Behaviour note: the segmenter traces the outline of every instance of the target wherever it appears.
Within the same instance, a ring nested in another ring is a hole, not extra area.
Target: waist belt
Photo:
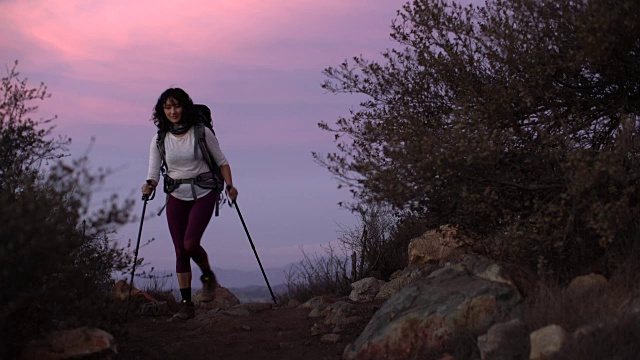
[[[217,189],[216,179],[214,177],[212,172],[205,172],[207,173],[202,173],[193,178],[183,179],[174,179],[168,176],[168,174],[164,174],[163,184],[165,193],[168,195],[164,205],[158,213],[158,217],[163,212],[168,202],[169,194],[176,190],[182,184],[190,184],[192,194],[194,201],[198,200],[196,193],[195,186],[198,186],[204,189]],[[219,198],[216,199],[215,215],[218,216],[219,212]]]

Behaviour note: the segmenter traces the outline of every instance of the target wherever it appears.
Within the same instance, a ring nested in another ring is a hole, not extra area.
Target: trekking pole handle
[[[142,196],[142,200],[144,201],[149,200],[153,200],[155,196],[156,191],[156,187],[155,186],[151,195],[143,194]],[[153,185],[152,181],[150,180],[146,180],[147,185]]]

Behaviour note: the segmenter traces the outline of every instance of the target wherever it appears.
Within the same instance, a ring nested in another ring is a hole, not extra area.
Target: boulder
[[[76,329],[52,332],[46,336],[43,340],[31,342],[23,353],[21,359],[24,360],[52,360],[75,359],[97,359],[104,360],[115,359],[117,355],[117,349],[114,339],[112,335],[100,329],[87,327],[82,327]]]
[[[483,257],[474,255],[464,255],[459,262],[432,272],[428,277],[437,277],[444,273],[454,271],[464,273],[493,282],[503,283],[515,287],[514,283],[503,267],[496,263]]]
[[[521,297],[515,289],[507,284],[490,281],[472,276],[467,273],[450,269],[450,271],[439,275],[419,280],[404,288],[390,298],[375,314],[356,341],[345,348],[342,359],[404,359],[418,357],[428,351],[440,350],[455,332],[462,329],[483,332],[500,319],[508,318],[521,311]]]
[[[464,254],[464,251],[462,250],[463,240],[456,227],[449,225],[445,225],[436,230],[431,230],[418,237],[411,240],[408,247],[409,262],[409,266],[422,265],[435,261],[436,262],[444,261],[453,259]]]
[[[240,304],[239,299],[230,291],[228,289],[221,286],[218,286],[215,290],[215,297],[213,301],[209,302],[202,302],[201,290],[197,291],[192,300],[197,305],[207,310],[214,309],[214,308],[227,309]]]
[[[386,283],[373,277],[368,277],[355,282],[351,284],[352,290],[351,294],[349,295],[349,299],[355,302],[369,302],[374,300],[381,287]]]
[[[317,296],[313,298],[304,303],[304,304],[300,305],[300,307],[310,309],[312,309],[316,307],[321,304],[327,304],[335,302],[335,299],[331,298],[327,296]]]
[[[383,299],[387,299],[400,290],[411,283],[414,279],[405,275],[404,277],[398,277],[382,285],[375,297],[376,300]]]
[[[482,360],[503,360],[526,359],[529,354],[529,336],[525,324],[519,319],[512,319],[514,320],[493,325],[486,333],[478,338],[477,344],[480,351]]]
[[[388,282],[382,285],[379,292],[375,297],[376,300],[387,299],[400,290],[418,279],[426,277],[436,269],[436,265],[431,264],[425,265],[416,265],[408,267],[402,270],[398,270],[392,274]]]
[[[530,338],[531,350],[529,360],[539,360],[547,358],[558,352],[564,343],[566,338],[566,333],[564,329],[557,325],[549,325],[535,331],[530,334]]]
[[[577,293],[579,293],[605,287],[608,285],[608,281],[603,275],[592,273],[587,275],[578,276],[573,279],[568,286],[567,291]]]
[[[335,325],[342,324],[340,325],[345,325],[349,323],[347,319],[352,313],[355,306],[347,302],[341,301],[332,304],[327,307],[324,312],[325,319],[324,323],[328,325],[334,324]]]
[[[284,307],[290,309],[296,308],[301,306],[302,305],[299,300],[294,299],[290,299]]]

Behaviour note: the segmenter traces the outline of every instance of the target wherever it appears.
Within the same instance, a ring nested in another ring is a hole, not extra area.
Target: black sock
[[[190,287],[188,288],[180,288],[180,292],[183,300],[181,301],[186,302],[191,302],[191,289]]]

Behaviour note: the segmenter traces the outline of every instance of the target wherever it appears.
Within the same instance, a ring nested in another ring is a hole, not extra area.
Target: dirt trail
[[[203,310],[198,310],[196,318],[183,322],[167,322],[168,316],[146,317],[134,317],[129,322],[127,336],[118,340],[118,359],[229,359],[233,360],[264,359],[318,360],[331,359],[340,359],[346,345],[354,341],[364,328],[371,317],[380,306],[379,302],[363,304],[356,304],[354,315],[361,316],[362,320],[343,329],[340,333],[340,340],[335,343],[320,342],[321,335],[311,336],[311,329],[315,323],[321,324],[325,318],[308,318],[309,309],[301,308],[277,308],[256,313],[248,316],[228,315],[219,313],[214,316],[205,315]],[[349,299],[339,299],[345,301]]]

